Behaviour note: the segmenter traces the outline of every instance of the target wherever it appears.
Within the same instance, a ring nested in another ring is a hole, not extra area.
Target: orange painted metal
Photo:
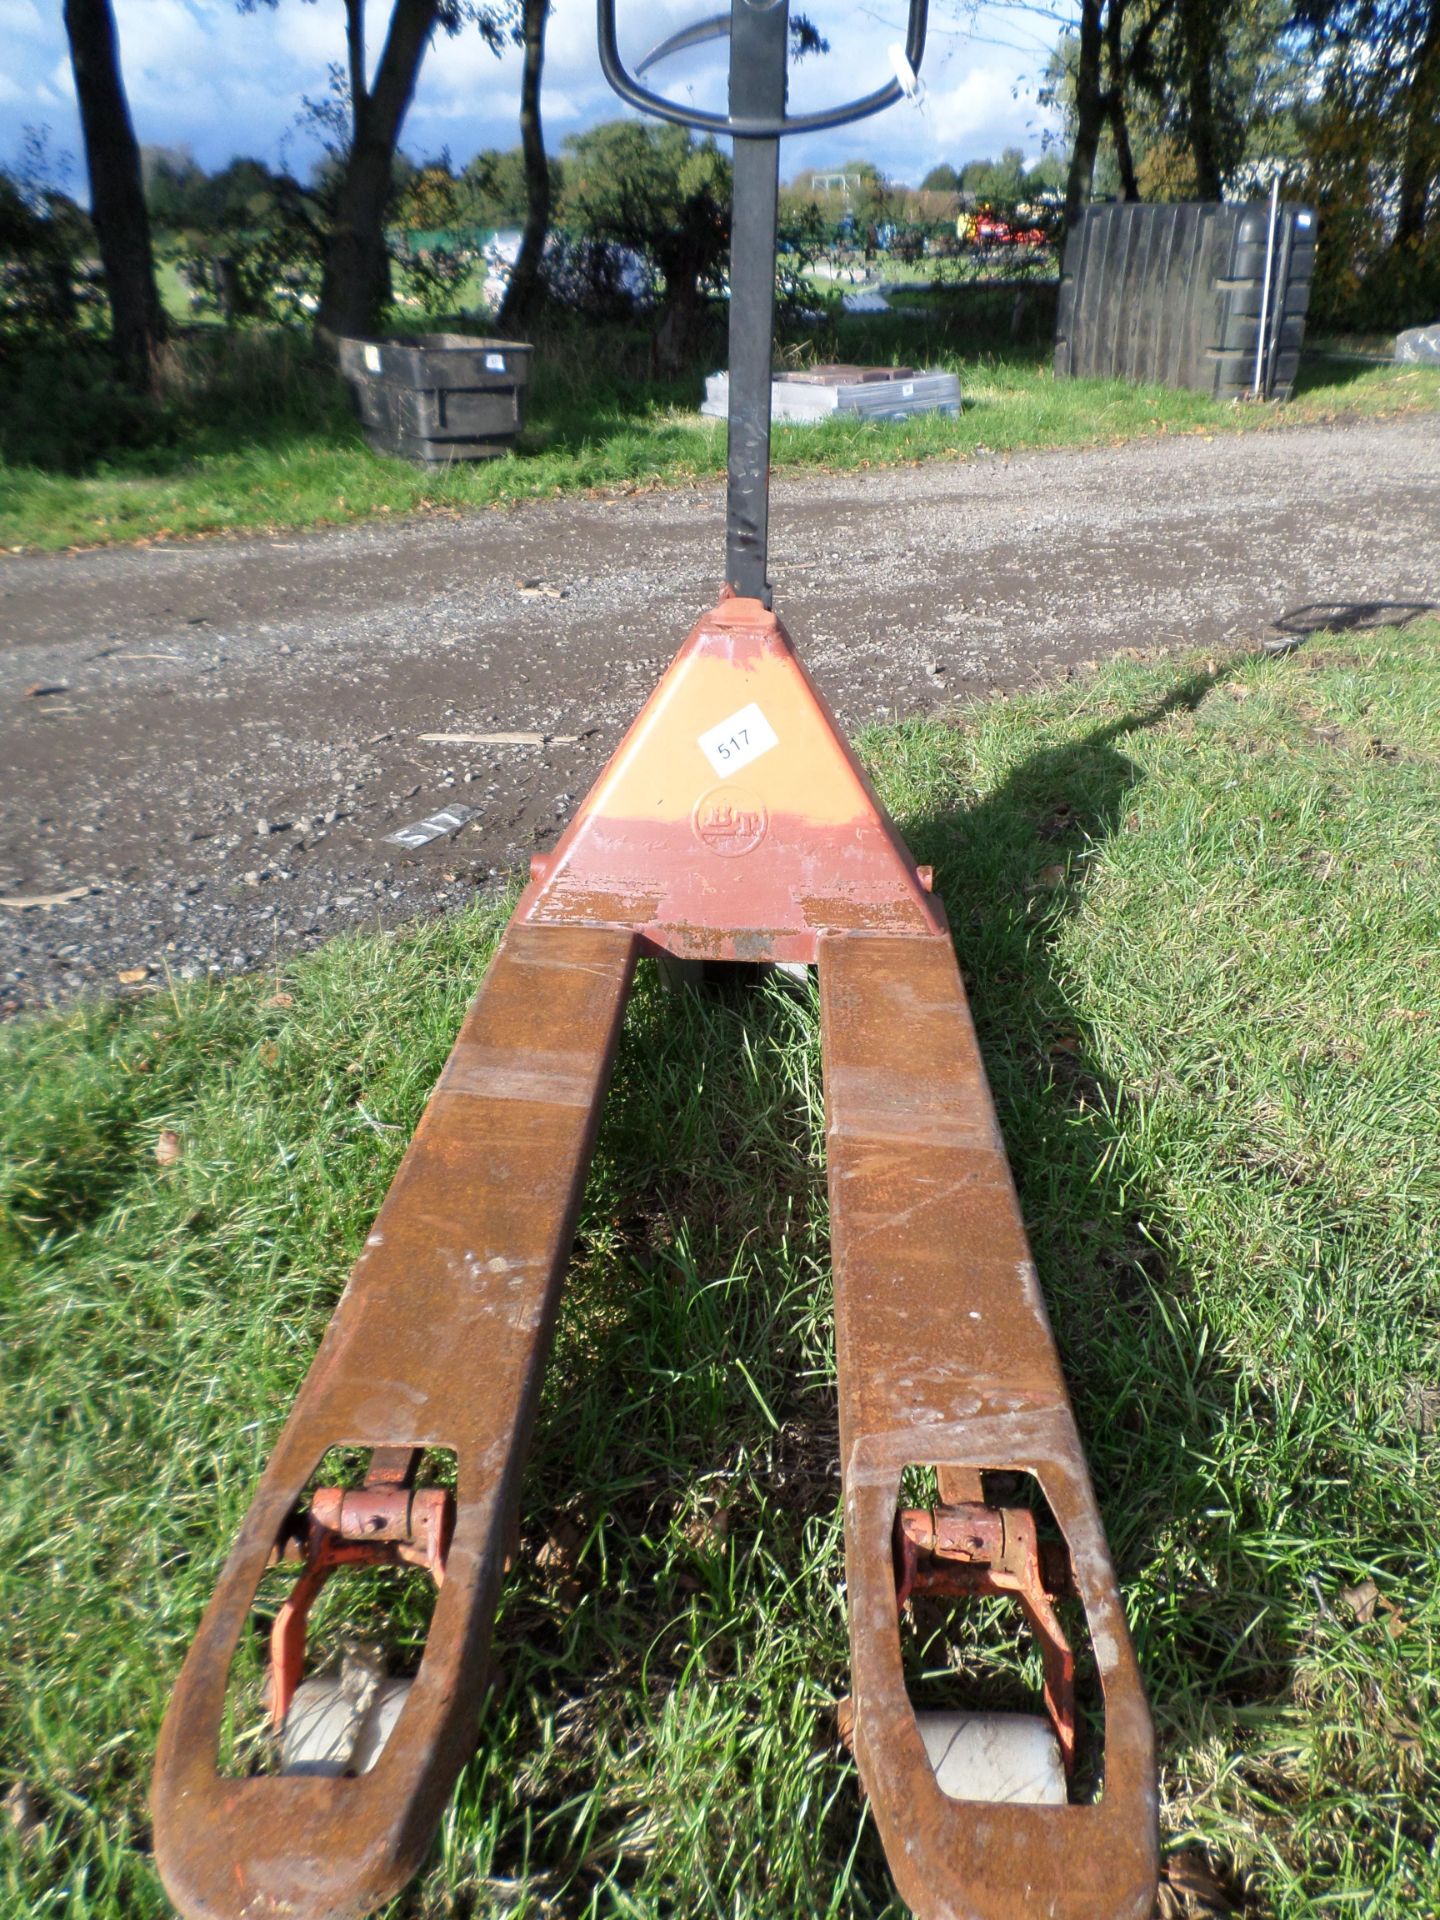
[[[516,919],[534,924],[620,925],[638,931],[648,949],[696,960],[814,962],[822,934],[849,928],[919,935],[944,933],[942,912],[777,618],[760,601],[731,595],[698,622],[553,852],[537,859]]]
[[[372,1471],[361,1489],[316,1488],[304,1518],[303,1569],[278,1611],[270,1636],[269,1713],[273,1731],[280,1734],[304,1673],[309,1612],[332,1574],[346,1567],[419,1567],[428,1573],[437,1587],[443,1584],[446,1558],[454,1523],[454,1495],[439,1487],[396,1486]],[[288,1544],[273,1557],[289,1558]]]
[[[1074,1773],[1076,1754],[1074,1654],[1051,1601],[1034,1515],[1026,1508],[992,1508],[978,1502],[943,1506],[927,1511],[903,1509],[896,1518],[897,1604],[901,1610],[913,1597],[1015,1596],[1041,1653],[1044,1676],[1043,1700],[1067,1778]]]

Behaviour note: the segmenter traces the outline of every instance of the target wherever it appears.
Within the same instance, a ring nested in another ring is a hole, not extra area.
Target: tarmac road
[[[723,494],[712,485],[326,531],[0,560],[0,900],[94,889],[51,908],[0,908],[0,1012],[115,983],[121,969],[170,967],[179,977],[255,966],[359,924],[388,924],[456,905],[550,844],[692,622],[714,598],[722,566]],[[776,604],[847,726],[1067,675],[1120,648],[1239,648],[1324,624],[1374,625],[1440,599],[1440,415],[1199,438],[776,481],[771,528]],[[455,802],[476,810],[461,832],[411,853],[384,841],[397,828]],[[420,733],[508,731],[579,737],[542,746],[422,744]]]

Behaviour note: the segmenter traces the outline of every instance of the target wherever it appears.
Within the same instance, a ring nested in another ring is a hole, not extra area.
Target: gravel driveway
[[[0,561],[0,900],[89,890],[51,907],[0,906],[0,1010],[11,1012],[142,968],[185,976],[255,966],[356,925],[386,924],[458,904],[550,843],[693,620],[714,598],[721,564],[723,496],[711,486],[245,540]],[[776,481],[772,531],[777,606],[847,726],[1060,676],[1121,647],[1245,645],[1317,623],[1328,605],[1348,624],[1378,624],[1383,608],[1440,602],[1440,415],[1391,422],[1146,441],[1119,447]],[[475,811],[461,832],[411,852],[385,841],[396,829],[456,802]],[[545,745],[423,743],[422,733],[540,733]]]

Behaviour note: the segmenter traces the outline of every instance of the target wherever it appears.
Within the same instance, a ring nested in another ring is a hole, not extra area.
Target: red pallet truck
[[[729,113],[713,114],[656,95],[622,64],[612,0],[599,0],[600,59],[612,86],[633,107],[734,141],[726,586],[687,639],[553,852],[539,858],[288,1418],[179,1678],[159,1743],[153,1790],[156,1861],[176,1906],[195,1920],[334,1920],[371,1911],[416,1873],[478,1732],[497,1594],[515,1523],[519,1483],[607,1079],[637,959],[816,965],[821,1000],[852,1677],[845,1727],[898,1890],[919,1916],[1142,1920],[1156,1899],[1157,1833],[1153,1736],[1127,1627],[942,910],[773,614],[767,574],[768,460],[779,137],[843,125],[891,104],[912,86],[924,51],[926,0],[913,0],[896,80],[826,113],[787,113],[788,0],[732,0],[730,13],[674,36],[645,61],[729,34]],[[1010,1600],[1041,1658],[1043,1712],[917,1711],[908,1689],[901,1638],[917,1607]],[[306,1675],[307,1618],[329,1581],[377,1567],[414,1567],[437,1588],[424,1654],[410,1680],[368,1670]],[[273,1734],[249,1765],[220,1767],[235,1659],[268,1568],[296,1569],[269,1634],[268,1715]],[[1076,1632],[1087,1638],[1096,1700],[1088,1721],[1076,1713]],[[929,1502],[902,1505],[902,1475],[919,1469]],[[349,1466],[340,1485],[321,1468],[340,1448]]]

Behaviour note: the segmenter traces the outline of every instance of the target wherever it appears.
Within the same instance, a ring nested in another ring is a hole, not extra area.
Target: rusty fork
[[[273,1453],[179,1677],[159,1742],[152,1793],[157,1863],[174,1903],[188,1916],[322,1920],[365,1913],[400,1888],[416,1869],[474,1740],[487,1669],[490,1624],[513,1531],[520,1476],[594,1136],[638,945],[634,934],[613,928],[519,926],[509,928],[464,1023]],[[271,1633],[271,1718],[293,1699],[303,1669],[306,1616],[322,1584],[360,1565],[419,1565],[437,1587],[421,1665],[376,1760],[353,1778],[284,1771],[237,1779],[219,1771],[218,1745],[232,1665],[265,1571],[278,1557],[301,1562],[299,1578]],[[333,1448],[370,1449],[368,1484],[358,1489],[323,1488],[302,1503],[319,1465]],[[455,1456],[456,1494],[414,1485],[418,1456],[433,1448]]]
[[[1015,1887],[1043,1888],[1053,1920],[1129,1920],[1153,1901],[1156,1855],[1153,1740],[1121,1604],[1028,1247],[943,913],[770,610],[733,594],[701,619],[552,854],[538,860],[289,1418],[177,1685],[157,1756],[154,1797],[157,1862],[177,1905],[192,1915],[332,1920],[379,1904],[414,1872],[476,1732],[498,1586],[514,1526],[519,1477],[611,1059],[637,956],[819,965],[856,1758],[900,1891],[920,1916],[1022,1914]],[[263,1573],[279,1554],[302,1569],[272,1632],[271,1719],[280,1723],[304,1672],[306,1615],[336,1571],[379,1564],[423,1568],[438,1590],[419,1672],[377,1759],[355,1778],[220,1775],[215,1758],[230,1666]],[[1075,1766],[1074,1662],[1054,1602],[1073,1589],[1083,1611],[1104,1704],[1103,1794],[1093,1802],[987,1804],[984,1780],[957,1799],[940,1781],[906,1691],[899,1639],[902,1612],[916,1596],[1013,1595],[1044,1656],[1046,1721],[1067,1775]],[[1042,1542],[1028,1511],[985,1504],[983,1474],[1033,1474],[1064,1542]],[[365,1485],[303,1492],[331,1447],[371,1449]],[[940,1504],[900,1511],[901,1475],[913,1464],[939,1467]],[[753,728],[762,744],[737,775],[720,779],[710,749]],[[455,1454],[456,1494],[417,1485],[417,1461],[431,1447]]]
[[[902,1610],[913,1597],[950,1598],[1014,1595],[1041,1651],[1044,1674],[1044,1703],[1068,1779],[1074,1772],[1076,1753],[1074,1655],[1051,1601],[1069,1588],[1068,1569],[1062,1550],[1043,1556],[1033,1513],[1023,1508],[995,1508],[975,1502],[939,1505],[929,1510],[901,1509],[896,1518],[897,1604]]]
[[[412,1567],[426,1570],[437,1589],[443,1584],[446,1558],[454,1523],[454,1495],[441,1488],[417,1489],[414,1483],[424,1455],[419,1448],[377,1448],[359,1490],[323,1486],[312,1491],[308,1509],[293,1516],[269,1563],[299,1559],[304,1565],[278,1612],[270,1634],[269,1715],[273,1732],[281,1733],[304,1672],[308,1619],[312,1606],[332,1574],[343,1567]]]

